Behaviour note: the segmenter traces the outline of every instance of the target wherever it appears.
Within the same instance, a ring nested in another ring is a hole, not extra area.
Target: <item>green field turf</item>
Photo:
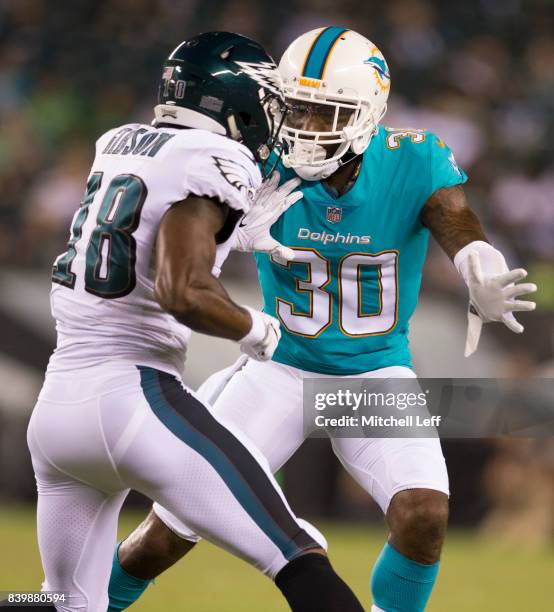
[[[438,583],[428,608],[432,612],[550,612],[554,610],[554,551],[532,552],[483,541],[463,532],[451,532],[447,542]],[[242,562],[203,542],[187,558],[158,579],[156,583],[132,609],[138,612],[286,612],[287,607],[271,582]],[[12,507],[0,510],[0,540],[2,547],[0,562],[0,590],[16,589],[34,590],[39,588],[42,576],[35,537],[33,510],[28,507]],[[336,568],[354,589],[366,608],[370,609],[368,579],[370,568],[383,543],[384,531],[373,528],[332,524],[317,524],[329,539],[332,560]],[[121,520],[121,534],[125,534],[141,520],[143,513],[125,512]]]

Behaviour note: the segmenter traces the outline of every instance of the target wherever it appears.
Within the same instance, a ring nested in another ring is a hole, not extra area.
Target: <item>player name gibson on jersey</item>
[[[136,155],[154,157],[165,143],[174,138],[175,134],[165,133],[155,130],[150,131],[145,127],[134,129],[130,127],[125,127],[116,133],[108,143],[102,152],[103,154]]]

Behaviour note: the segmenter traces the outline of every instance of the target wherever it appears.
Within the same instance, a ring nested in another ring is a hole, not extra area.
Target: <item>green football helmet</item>
[[[183,42],[170,54],[164,65],[158,95],[158,104],[155,108],[155,124],[170,124],[212,131],[241,142],[253,153],[257,161],[264,164],[274,149],[280,147],[278,136],[286,110],[280,75],[274,61],[259,43],[241,35],[225,32],[207,32]]]

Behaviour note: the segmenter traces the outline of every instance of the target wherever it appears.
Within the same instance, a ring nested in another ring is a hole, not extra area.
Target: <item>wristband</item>
[[[267,334],[266,323],[261,312],[246,305],[242,305],[243,308],[249,312],[252,320],[252,325],[249,332],[242,338],[238,342],[242,344],[247,344],[251,345],[263,341]]]
[[[454,257],[453,263],[467,285],[469,281],[468,266],[469,253],[476,252],[479,254],[481,269],[485,275],[498,274],[508,269],[503,254],[488,243],[483,241],[473,241],[462,248]]]

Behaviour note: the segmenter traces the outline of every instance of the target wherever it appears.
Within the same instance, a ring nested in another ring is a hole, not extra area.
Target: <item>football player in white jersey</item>
[[[268,315],[233,303],[216,277],[232,243],[237,221],[247,212],[262,178],[257,164],[266,161],[274,145],[283,108],[282,90],[275,64],[258,43],[238,35],[220,32],[204,34],[180,44],[165,62],[153,126],[134,124],[119,127],[100,137],[83,202],[74,217],[67,249],[54,263],[51,302],[59,340],[48,366],[45,381],[28,426],[28,442],[38,487],[38,540],[45,577],[43,590],[67,592],[66,600],[55,604],[58,610],[97,612],[108,609],[107,591],[119,511],[131,488],[160,503],[203,536],[244,559],[274,579],[293,610],[358,611],[362,609],[354,595],[332,569],[324,551],[325,540],[313,527],[296,519],[268,470],[267,463],[244,437],[223,426],[180,378],[191,329],[240,342],[242,351],[257,361],[270,359],[280,336],[278,321]]]
[[[467,203],[461,184],[466,178],[445,143],[425,130],[396,130],[378,125],[386,110],[391,75],[384,57],[372,42],[347,28],[327,27],[303,34],[286,49],[279,67],[292,110],[283,123],[284,138],[290,145],[278,167],[279,175],[266,184],[236,235],[242,250],[270,251],[256,255],[265,311],[279,317],[285,331],[271,362],[239,361],[234,368],[215,374],[198,392],[213,403],[217,416],[243,432],[261,451],[274,471],[280,468],[303,442],[309,426],[303,419],[303,380],[349,377],[367,380],[399,378],[414,381],[407,342],[408,322],[415,307],[428,239],[431,233],[457,267],[468,286],[473,310],[469,318],[467,353],[476,349],[482,322],[501,321],[516,333],[524,330],[512,313],[534,310],[534,303],[515,298],[537,290],[532,283],[517,283],[527,275],[523,269],[509,271],[502,254],[487,242],[481,224]],[[371,437],[343,437],[332,430],[328,432],[335,453],[352,476],[381,507],[391,534],[374,566],[371,583],[374,612],[421,612],[426,606],[437,576],[448,513],[448,476],[438,437],[385,437],[376,429]],[[198,538],[169,512],[155,503],[154,511],[120,548],[128,568],[151,578],[187,551]],[[289,209],[278,219],[272,213],[287,208],[300,191],[304,202]],[[295,174],[303,179],[298,191],[289,194]],[[291,252],[297,256],[292,264],[282,260]]]

